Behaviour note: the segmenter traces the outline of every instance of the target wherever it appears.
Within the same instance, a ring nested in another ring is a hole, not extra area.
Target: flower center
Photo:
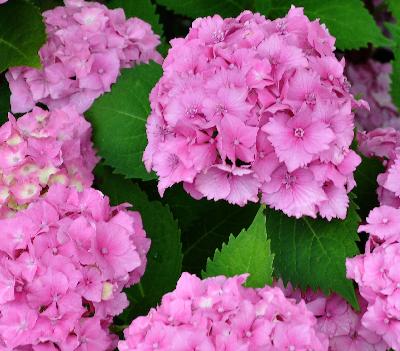
[[[315,105],[316,103],[316,97],[315,93],[312,92],[312,93],[307,94],[306,97],[306,103],[309,105]]]
[[[276,30],[282,35],[288,34],[287,33],[287,28],[286,21],[284,20],[279,20],[276,25]]]
[[[223,114],[228,112],[227,108],[225,106],[221,105],[217,105],[216,109],[217,113]]]
[[[350,90],[350,88],[351,86],[346,77],[343,77],[343,81],[342,83],[343,89],[347,92],[351,91]]]
[[[214,42],[215,43],[222,42],[225,38],[225,34],[224,32],[220,30],[217,30],[212,33],[212,38]]]
[[[270,64],[274,66],[277,65],[278,65],[279,61],[277,57],[273,56],[275,57],[271,57],[269,61],[270,61]]]
[[[193,105],[191,106],[186,110],[185,114],[187,118],[194,118],[198,113],[198,106]]]
[[[296,179],[296,176],[294,176],[288,173],[286,173],[285,178],[283,182],[283,183],[286,187],[286,189],[288,189],[292,187],[293,183],[295,183]]]
[[[170,154],[168,159],[168,163],[171,169],[174,170],[176,169],[179,163],[179,161],[178,157],[174,154]]]
[[[294,136],[298,138],[302,138],[304,135],[304,129],[300,128],[296,128],[294,132]]]
[[[108,248],[104,247],[101,249],[101,253],[104,255],[107,255],[109,252]]]

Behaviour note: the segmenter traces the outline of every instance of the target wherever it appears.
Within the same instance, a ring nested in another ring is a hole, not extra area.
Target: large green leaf
[[[33,0],[34,4],[39,7],[41,11],[44,11],[52,9],[59,6],[64,6],[64,4],[62,0]]]
[[[392,23],[386,23],[387,28],[389,29],[393,37],[395,44],[393,52],[395,57],[392,63],[391,86],[391,92],[392,100],[400,111],[400,25],[390,24]]]
[[[357,201],[360,207],[358,212],[362,218],[366,218],[370,211],[375,207],[379,206],[379,203],[376,191],[378,187],[377,178],[378,174],[383,173],[384,169],[382,161],[376,158],[369,158],[362,156],[362,162],[360,166],[356,169],[355,174],[355,180],[357,185],[354,192],[357,197]]]
[[[156,0],[157,3],[164,6],[178,14],[184,15],[192,18],[210,16],[218,14],[224,17],[230,17],[239,15],[244,10],[253,8],[254,0]]]
[[[106,5],[110,8],[123,8],[127,18],[133,17],[137,17],[149,23],[152,27],[154,32],[162,36],[163,34],[163,30],[160,20],[159,16],[156,12],[156,6],[152,4],[151,0],[112,0]]]
[[[398,0],[387,0],[388,7],[392,14],[396,19],[399,24],[400,21],[400,1]]]
[[[305,217],[300,219],[290,218],[281,212],[267,209],[266,223],[268,235],[271,241],[271,250],[275,254],[274,265],[275,276],[282,278],[285,283],[289,282],[304,289],[308,287],[315,289],[319,288],[328,295],[332,291],[339,293],[358,310],[358,304],[352,282],[346,279],[345,257],[351,257],[359,253],[356,243],[359,239],[357,234],[357,230],[360,219],[356,211],[356,206],[353,202],[348,211],[347,219],[343,220],[333,220],[329,222],[321,219],[312,219]]]
[[[272,283],[273,263],[273,255],[270,248],[270,242],[267,238],[266,223],[262,207],[260,207],[252,224],[247,230],[243,229],[237,237],[231,235],[227,244],[224,243],[221,250],[216,249],[213,259],[208,259],[207,264],[206,271],[202,274],[204,278],[221,275],[229,276],[229,277],[249,272],[250,276],[247,280],[246,286],[259,288]]]
[[[384,36],[371,15],[364,6],[362,0],[333,0],[329,1],[313,0],[256,0],[256,10],[270,18],[274,18],[284,16],[292,4],[299,7],[304,7],[306,15],[311,19],[320,18],[321,22],[326,24],[331,34],[336,37],[336,46],[340,49],[344,50],[365,47],[370,43],[376,46],[386,46],[391,45],[391,41],[384,37]]]
[[[144,229],[151,240],[151,247],[147,257],[148,261],[145,273],[140,282],[140,283],[126,290],[128,296],[132,304],[124,313],[123,320],[130,322],[134,316],[146,314],[151,307],[155,307],[160,301],[161,297],[166,293],[174,289],[181,273],[182,261],[182,254],[180,238],[180,231],[177,223],[168,207],[163,205],[157,201],[149,201],[148,197],[139,187],[131,181],[112,173],[110,169],[106,167],[99,166],[96,170],[96,186],[107,195],[110,197],[112,203],[115,205],[128,202],[134,205],[132,209],[140,212],[143,222]]]
[[[228,241],[230,234],[237,235],[243,228],[247,228],[252,222],[259,207],[257,204],[252,204],[242,207],[231,205],[224,201],[195,200],[183,190],[181,186],[176,186],[167,190],[162,201],[169,205],[174,216],[178,221],[182,232],[183,251],[184,255],[183,265],[184,271],[199,274],[206,267],[207,258],[213,255],[216,248],[221,246],[224,242]],[[150,184],[146,183],[147,192],[151,191]]]
[[[117,83],[113,85],[111,92],[97,99],[91,108],[86,114],[93,127],[93,136],[94,142],[100,156],[104,158],[105,164],[114,167],[116,173],[121,174],[129,178],[140,178],[146,180],[154,178],[154,175],[147,173],[142,162],[143,152],[147,144],[146,129],[146,121],[150,112],[149,93],[161,76],[162,72],[161,66],[153,62],[152,63],[140,65],[134,68],[124,70]]]
[[[8,112],[10,112],[10,91],[8,85],[8,83],[5,78],[4,75],[0,75],[0,124],[3,124],[7,119]]]
[[[26,0],[12,0],[0,6],[0,73],[9,67],[18,66],[25,66],[40,67],[40,60],[38,54],[39,49],[45,42],[46,38],[44,25],[41,14],[36,6]]]

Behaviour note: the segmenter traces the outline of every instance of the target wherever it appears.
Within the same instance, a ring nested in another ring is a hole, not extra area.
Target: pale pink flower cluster
[[[116,344],[108,330],[114,316],[120,314],[129,303],[121,288],[137,283],[144,272],[147,252],[150,244],[143,229],[140,215],[136,212],[127,211],[124,206],[110,207],[108,198],[95,189],[87,188],[81,192],[61,185],[53,185],[45,196],[29,205],[28,209],[19,212],[12,218],[0,220],[0,319],[0,349],[5,350],[37,351],[42,350],[72,350],[99,351],[112,350]]]
[[[286,17],[270,21],[263,16],[246,11],[236,18],[222,19],[219,15],[195,20],[186,38],[171,41],[172,46],[163,64],[164,74],[150,95],[152,111],[147,124],[148,145],[144,154],[144,161],[148,170],[154,170],[159,177],[158,189],[161,195],[173,184],[183,182],[186,190],[194,197],[226,201],[243,206],[249,201],[257,202],[261,191],[263,202],[292,216],[300,217],[304,215],[315,217],[318,212],[325,218],[345,218],[349,200],[347,195],[354,185],[353,173],[361,159],[349,148],[353,138],[354,116],[351,109],[357,105],[349,90],[349,85],[343,74],[344,61],[338,61],[333,53],[335,40],[318,21],[310,22],[301,9],[292,7]]]
[[[126,341],[119,341],[119,351],[148,350],[182,351],[193,350],[215,351],[220,350],[240,351],[263,350],[267,351],[300,350],[328,351],[328,343],[326,338],[315,330],[316,321],[311,312],[308,311],[303,301],[297,304],[293,299],[287,299],[279,288],[266,287],[261,289],[246,288],[242,286],[246,279],[246,275],[229,278],[222,276],[201,280],[195,276],[184,272],[177,284],[176,290],[165,295],[160,306],[156,309],[152,309],[147,316],[137,318],[125,332]]]
[[[346,67],[346,74],[352,85],[351,91],[355,96],[359,96],[368,102],[371,110],[361,109],[355,112],[357,126],[364,130],[371,130],[382,127],[391,127],[400,130],[400,116],[395,105],[393,104],[390,92],[390,86],[391,82],[390,75],[392,71],[392,65],[389,63],[381,63],[371,59],[363,64],[348,64]]]
[[[56,110],[50,112],[35,107],[32,112],[25,115],[16,120],[10,113],[8,122],[0,126],[0,218],[10,216],[13,212],[24,208],[46,191],[51,184],[58,183],[74,186],[80,190],[91,185],[93,180],[92,171],[98,160],[95,154],[91,140],[91,126],[85,119],[71,108]]]
[[[358,284],[360,293],[368,303],[368,307],[366,312],[362,318],[362,325],[366,328],[373,331],[382,336],[383,340],[392,348],[396,350],[400,350],[400,210],[389,206],[382,206],[372,210],[367,219],[367,224],[360,226],[359,231],[363,231],[371,234],[366,245],[365,254],[357,256],[347,260],[346,264],[348,277],[355,280]]]
[[[358,134],[359,150],[368,157],[377,157],[381,158],[385,167],[385,173],[379,174],[377,179],[379,186],[377,190],[379,200],[381,205],[388,205],[393,207],[400,208],[400,132],[392,128],[379,128],[367,133],[365,132]]]
[[[9,0],[0,0],[0,4],[3,4],[7,2]]]
[[[315,292],[310,289],[302,293],[300,289],[294,289],[290,283],[285,287],[280,279],[275,285],[279,287],[283,290],[286,297],[293,298],[297,301],[304,300],[308,309],[312,312],[317,320],[316,328],[319,332],[324,334],[329,340],[329,351],[386,351],[388,347],[381,337],[372,331],[365,328],[361,323],[361,318],[366,310],[366,302],[363,298],[359,297],[359,302],[361,306],[361,311],[357,314],[348,303],[344,299],[337,295],[333,294],[327,297],[321,291]]]
[[[65,0],[66,6],[56,8],[43,13],[48,39],[46,43],[39,52],[43,68],[37,69],[26,67],[11,68],[6,75],[12,93],[11,98],[11,108],[14,113],[27,112],[38,102],[45,104],[51,109],[72,105],[81,113],[88,109],[94,100],[102,94],[109,91],[112,84],[116,82],[122,68],[129,67],[139,63],[151,60],[161,62],[161,55],[156,51],[156,47],[160,42],[158,36],[153,33],[150,25],[138,18],[126,19],[122,9],[111,10],[99,3],[80,0]]]

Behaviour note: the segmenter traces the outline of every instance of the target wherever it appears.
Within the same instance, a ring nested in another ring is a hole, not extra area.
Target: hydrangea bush
[[[271,0],[242,1],[108,0],[96,1],[72,0],[0,0],[0,279],[0,350],[13,351],[132,351],[137,350],[216,351],[400,351],[400,15],[398,0],[357,1]]]
[[[379,186],[377,190],[380,204],[392,206],[398,208],[400,207],[400,131],[390,128],[378,128],[367,133],[361,133],[358,135],[359,147],[360,151],[365,155],[369,157],[376,157],[380,159],[385,167],[385,172],[378,175],[377,180]]]
[[[307,309],[311,311],[317,320],[316,330],[327,337],[329,341],[329,350],[335,351],[346,350],[387,350],[388,346],[383,340],[381,336],[376,333],[374,329],[369,329],[363,326],[361,319],[365,312],[367,305],[365,300],[360,297],[358,298],[361,308],[361,313],[357,313],[345,300],[338,295],[334,294],[327,296],[320,291],[315,292],[310,289],[303,292],[299,289],[294,289],[290,283],[285,287],[281,280],[276,282],[276,286],[280,287],[283,291],[286,297],[295,299],[297,301],[305,301]]]
[[[0,126],[0,162],[1,174],[0,179],[1,199],[0,217],[12,216],[12,212],[25,208],[47,190],[50,185],[57,183],[73,186],[80,190],[91,186],[93,181],[92,171],[98,161],[91,140],[91,125],[73,109],[57,109],[50,112],[39,108],[34,108],[32,112],[25,114],[16,120],[13,115],[9,115],[9,121]]]
[[[400,319],[399,294],[400,278],[398,274],[399,264],[400,222],[399,220],[400,210],[392,207],[383,205],[383,206],[373,209],[367,218],[367,224],[360,226],[359,230],[370,234],[366,246],[364,254],[347,260],[347,273],[348,277],[355,280],[359,286],[360,294],[364,297],[368,304],[367,310],[362,319],[362,324],[367,328],[374,331],[383,338],[388,345],[396,350],[400,348]]]
[[[6,75],[12,93],[11,98],[11,110],[15,113],[29,112],[39,101],[52,109],[72,105],[80,112],[86,111],[97,97],[110,90],[111,84],[115,83],[122,68],[130,67],[141,62],[147,62],[151,60],[161,61],[161,55],[155,50],[160,40],[152,31],[150,25],[137,18],[126,19],[122,9],[110,10],[105,6],[95,2],[88,2],[81,0],[70,0],[65,2],[65,6],[56,8],[43,13],[48,38],[46,43],[39,52],[42,68],[38,69],[27,67],[17,67],[10,69]]]
[[[373,130],[382,127],[392,127],[400,130],[400,118],[397,108],[393,103],[390,94],[390,86],[391,82],[390,75],[392,72],[392,65],[389,63],[380,63],[379,61],[370,60],[361,64],[349,64],[346,69],[346,73],[349,80],[352,84],[351,91],[355,96],[360,96],[369,103],[370,110],[361,109],[356,112],[356,125],[361,130]]]
[[[226,201],[243,206],[250,201],[258,203],[261,192],[261,201],[292,216],[300,217],[306,215],[314,217],[319,213],[326,218],[345,218],[349,192],[354,186],[353,171],[360,162],[359,157],[349,148],[353,137],[354,119],[352,108],[358,105],[349,91],[349,85],[343,73],[344,61],[338,61],[333,54],[335,40],[318,21],[309,21],[302,10],[292,7],[286,17],[271,21],[260,15],[244,12],[234,19],[223,19],[218,16],[195,20],[186,39],[175,39],[163,65],[164,74],[150,95],[152,111],[147,124],[148,145],[144,154],[144,161],[148,170],[154,169],[160,178],[158,186],[161,196],[166,188],[176,183],[183,182],[186,190],[194,197]]]
[[[82,192],[60,185],[53,185],[45,196],[31,203],[27,209],[17,213],[14,217],[0,220],[0,234],[3,239],[0,248],[1,257],[0,278],[0,344],[3,348],[17,349],[35,345],[33,349],[61,349],[80,350],[84,347],[90,350],[109,350],[115,341],[108,331],[113,316],[120,314],[129,303],[122,288],[138,283],[145,270],[147,253],[150,243],[143,229],[140,214],[136,212],[128,212],[124,206],[111,208],[108,199],[100,192],[91,188],[85,188]]]
[[[189,350],[195,348],[202,350],[254,350],[258,349],[273,350],[328,350],[328,342],[325,335],[316,331],[316,320],[311,312],[307,310],[304,301],[296,304],[294,300],[287,299],[279,288],[266,287],[261,289],[244,288],[242,285],[246,279],[244,275],[231,278],[220,276],[201,280],[197,277],[184,272],[177,284],[176,290],[164,296],[160,306],[150,311],[148,316],[140,317],[132,322],[131,326],[125,331],[126,341],[119,342],[119,350],[123,351],[156,349],[163,350]]]

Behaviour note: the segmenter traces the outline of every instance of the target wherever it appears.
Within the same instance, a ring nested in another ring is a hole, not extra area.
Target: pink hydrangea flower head
[[[112,350],[116,345],[115,337],[110,334],[108,329],[113,317],[121,313],[129,303],[122,289],[138,283],[145,270],[146,258],[150,243],[143,229],[140,214],[126,210],[126,206],[110,207],[108,198],[94,188],[85,188],[82,192],[58,184],[50,187],[46,195],[31,203],[27,209],[17,213],[14,217],[0,220],[0,234],[3,240],[0,244],[0,348],[10,350],[72,350],[103,351]]]
[[[359,150],[368,157],[377,157],[382,160],[385,169],[384,173],[379,174],[377,180],[379,186],[377,190],[379,200],[381,205],[386,205],[398,208],[400,208],[400,132],[392,128],[380,128],[367,132],[362,132],[358,134]]]
[[[229,278],[222,276],[201,280],[195,276],[187,273],[183,273],[174,291],[165,295],[160,306],[151,310],[147,316],[137,318],[125,331],[125,340],[119,342],[119,351],[148,350],[152,349],[181,351],[194,349],[201,350],[277,350],[328,350],[327,339],[321,334],[316,331],[316,321],[311,312],[307,310],[304,302],[297,303],[292,299],[287,299],[279,288],[266,287],[261,289],[246,288],[242,286],[246,279],[246,275]]]
[[[271,21],[260,15],[245,11],[237,17],[224,19],[219,16],[195,19],[187,37],[171,40],[172,46],[163,64],[164,74],[151,93],[150,98],[152,111],[147,123],[148,144],[143,159],[147,169],[155,171],[159,178],[158,188],[161,196],[168,187],[182,182],[185,190],[197,199],[204,197],[211,200],[223,200],[242,206],[249,202],[261,201],[292,216],[300,217],[304,215],[316,217],[318,213],[327,218],[345,218],[348,205],[348,193],[354,185],[353,173],[361,159],[349,148],[353,139],[354,116],[351,108],[366,105],[353,99],[343,73],[344,61],[338,61],[334,54],[334,39],[319,21],[310,21],[300,8],[292,7],[286,17]]]
[[[303,292],[299,289],[294,289],[290,283],[285,287],[282,281],[278,280],[274,285],[280,287],[283,291],[286,297],[295,299],[297,302],[304,300],[309,311],[312,312],[317,320],[317,330],[329,339],[329,351],[340,351],[344,350],[359,351],[363,351],[367,350],[374,351],[385,351],[389,348],[380,335],[376,334],[373,330],[369,330],[364,327],[361,322],[363,316],[366,311],[366,301],[361,297],[358,298],[361,307],[361,311],[357,313],[352,308],[344,299],[335,294],[328,296],[319,291],[315,292],[310,289]]]
[[[50,112],[39,108],[35,108],[32,112],[24,115],[17,120],[10,114],[9,121],[0,127],[0,217],[5,217],[16,211],[24,208],[42,194],[52,183],[60,183],[80,189],[91,186],[93,179],[92,171],[98,160],[95,154],[91,140],[91,125],[72,108],[57,109]]]
[[[361,322],[364,328],[375,332],[382,337],[385,342],[392,348],[396,350],[400,348],[400,236],[399,210],[388,206],[383,206],[373,209],[367,219],[367,224],[360,226],[360,231],[367,231],[370,235],[365,248],[365,253],[347,260],[346,264],[347,270],[347,277],[353,279],[358,284],[360,293],[367,303],[366,311],[362,318]]]
[[[95,2],[75,1],[65,1],[65,7],[57,7],[43,13],[48,40],[39,52],[43,69],[36,69],[28,67],[16,67],[9,70],[6,75],[11,91],[11,108],[14,113],[24,113],[30,110],[39,102],[45,104],[51,109],[74,105],[78,112],[82,113],[88,109],[96,98],[109,91],[112,84],[116,82],[121,69],[133,66],[140,63],[148,63],[151,59],[161,63],[162,57],[155,49],[160,42],[158,35],[154,34],[149,24],[137,18],[126,19],[122,9],[109,10],[106,6]]]
[[[349,80],[352,84],[351,91],[354,95],[362,97],[369,104],[370,110],[365,109],[361,109],[356,112],[356,125],[363,130],[372,130],[376,128],[391,127],[400,130],[400,116],[395,105],[393,104],[390,93],[390,88],[391,82],[390,75],[392,72],[392,67],[391,63],[381,63],[371,59],[362,64],[348,64],[346,68],[346,74]]]

